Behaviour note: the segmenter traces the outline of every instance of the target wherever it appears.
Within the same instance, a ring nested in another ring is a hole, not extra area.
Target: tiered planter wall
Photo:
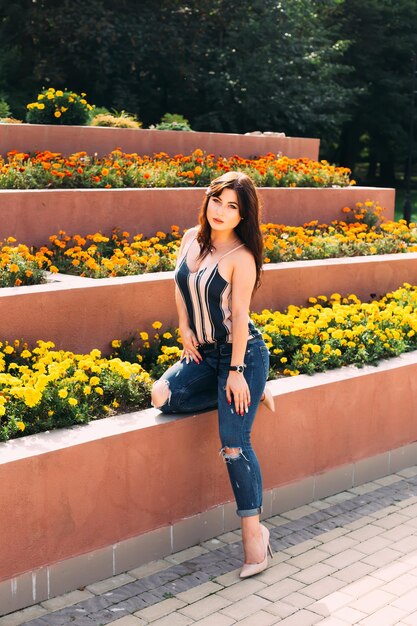
[[[0,444],[1,526],[3,539],[0,576],[0,615],[129,569],[234,528],[239,524],[224,468],[216,452],[219,446],[215,412],[186,417],[164,417],[155,409],[98,421],[87,426],[37,435]],[[349,368],[309,377],[277,380],[270,385],[278,401],[275,415],[260,409],[253,438],[264,472],[265,517],[404,467],[414,455],[417,435],[416,406],[417,355],[413,352],[375,367]],[[93,347],[106,348],[110,339],[121,338],[157,319],[171,322],[174,311],[172,273],[96,281],[58,276],[46,285],[0,291],[1,338],[53,339],[59,346],[85,351]],[[0,196],[1,237],[13,235],[22,242],[41,244],[59,228],[73,234],[119,228],[149,234],[177,223],[181,228],[194,225],[202,191],[196,189],[176,190],[137,190],[2,192]],[[266,267],[263,285],[253,302],[253,309],[281,308],[290,303],[304,303],[309,295],[351,291],[363,297],[395,288],[403,281],[415,282],[417,254],[311,262],[299,262]],[[324,222],[341,218],[340,209],[371,198],[388,207],[387,218],[393,215],[394,190],[351,189],[263,189],[264,220],[298,225],[315,218]],[[113,129],[30,127],[0,128],[2,150],[108,151],[115,146]],[[247,155],[270,150],[255,148],[254,138],[221,135],[175,133],[175,154],[199,147],[209,151]],[[116,142],[124,150],[169,152],[170,135],[151,131],[117,131],[133,144]],[[305,141],[295,139],[281,149],[290,156],[309,156]],[[200,135],[220,143],[208,145]]]
[[[244,135],[201,132],[165,131],[138,129],[122,129],[78,126],[78,127],[27,124],[21,125],[0,124],[0,150],[3,155],[12,150],[24,151],[47,150],[68,154],[84,150],[89,154],[96,153],[100,156],[107,154],[117,147],[123,151],[150,155],[162,151],[172,156],[176,154],[188,154],[198,148],[210,153],[227,157],[235,154],[246,158],[256,155],[263,155],[269,152],[283,154],[291,158],[305,157],[318,160],[319,139],[289,137],[273,135]]]
[[[136,331],[152,331],[152,323],[157,320],[172,326],[177,325],[174,291],[173,272],[167,272],[134,277],[101,279],[99,280],[59,275],[52,278],[56,282],[44,285],[17,288],[5,288],[0,291],[0,315],[3,339],[13,340],[22,337],[31,342],[41,339],[53,340],[57,347],[77,351],[90,350],[95,347],[109,353],[111,339],[125,339]],[[417,283],[417,252],[404,255],[391,255],[273,264],[266,266],[261,287],[253,299],[252,311],[260,311],[265,308],[281,310],[290,304],[305,305],[309,295],[330,295],[335,292],[344,293],[353,293],[366,300],[375,295],[381,295],[396,288],[404,282]]]
[[[204,197],[204,190],[200,188],[171,189],[72,190],[0,191],[0,240],[13,235],[19,242],[40,246],[48,242],[48,237],[61,229],[70,234],[85,234],[97,232],[110,233],[114,226],[127,230],[132,234],[140,232],[151,236],[158,230],[170,231],[171,225],[187,228],[198,223],[198,212]],[[395,189],[353,187],[344,188],[266,188],[259,190],[263,206],[262,221],[295,225],[300,225],[315,219],[322,223],[343,219],[342,207],[353,206],[359,201],[374,200],[386,208],[384,215],[387,219],[394,219]]]

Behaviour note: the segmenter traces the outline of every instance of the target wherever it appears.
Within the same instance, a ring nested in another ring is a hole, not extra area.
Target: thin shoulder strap
[[[197,236],[193,237],[189,243],[189,244],[184,251],[184,252],[182,256],[184,257],[182,258],[186,258],[189,250],[191,246],[197,238]]]
[[[244,246],[245,244],[243,243],[236,247],[231,250],[220,257],[220,258],[218,262],[228,255],[229,254],[240,248]]]

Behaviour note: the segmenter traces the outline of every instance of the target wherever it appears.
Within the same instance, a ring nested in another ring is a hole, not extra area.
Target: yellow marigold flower
[[[41,110],[45,109],[45,104],[43,103],[38,103],[37,106],[37,108]]]
[[[95,376],[94,376],[90,378],[90,385],[93,386],[99,385],[100,381],[99,377]]]
[[[287,363],[288,360],[287,357],[282,357],[280,360],[281,363]]]
[[[6,411],[5,407],[2,405],[0,405],[0,416],[4,416]]]
[[[111,343],[112,347],[116,349],[116,348],[120,348],[122,344],[121,340],[113,340]]]
[[[52,273],[58,273],[59,271],[57,267],[53,265],[52,264],[49,268],[49,271]]]
[[[172,334],[169,332],[165,332],[162,336],[164,337],[162,338],[168,339],[172,338]]]
[[[59,390],[58,395],[60,398],[64,399],[68,396],[68,392],[67,388],[64,388]]]
[[[100,387],[95,387],[95,392],[100,395],[103,395],[104,393],[103,389]]]
[[[24,422],[20,421],[18,421],[17,424],[18,429],[23,432],[24,431],[26,426],[25,426]]]
[[[75,398],[72,397],[68,399],[68,403],[72,406],[74,406],[78,404],[78,400]]]
[[[149,338],[148,333],[144,332],[140,332],[140,336],[143,341],[148,341]]]
[[[108,176],[109,172],[109,169],[107,168],[102,168],[101,172],[102,174],[102,176]]]
[[[3,351],[4,351],[4,353],[9,355],[13,353],[14,352],[14,348],[12,346],[8,345],[7,347],[6,345]]]
[[[21,357],[24,358],[28,358],[32,355],[30,351],[26,349],[21,352]]]
[[[13,263],[9,266],[9,271],[13,273],[17,273],[19,270],[19,268],[17,264]]]
[[[86,385],[83,390],[83,392],[86,396],[87,395],[91,394],[91,386],[87,385]]]
[[[61,97],[64,95],[62,91],[61,90],[57,90],[56,92],[56,96]]]
[[[62,114],[60,111],[55,111],[54,115],[56,118],[60,118]]]

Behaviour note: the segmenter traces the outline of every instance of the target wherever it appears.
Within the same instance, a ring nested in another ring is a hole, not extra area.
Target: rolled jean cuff
[[[263,509],[262,505],[259,507],[254,509],[242,510],[238,510],[237,508],[236,512],[239,517],[248,517],[252,516],[259,515],[262,513]]]

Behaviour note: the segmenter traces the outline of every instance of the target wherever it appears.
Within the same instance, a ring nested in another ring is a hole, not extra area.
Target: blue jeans
[[[250,390],[251,402],[247,412],[242,416],[236,413],[233,400],[230,406],[227,400],[225,390],[226,381],[228,377],[232,351],[232,344],[206,344],[198,348],[203,360],[199,365],[193,361],[187,362],[183,360],[170,367],[160,379],[167,382],[170,391],[168,399],[164,405],[158,408],[164,413],[180,413],[202,411],[218,407],[219,431],[222,447],[220,451],[226,464],[237,505],[237,513],[240,517],[258,515],[262,510],[262,478],[259,464],[250,440],[251,430],[268,375],[269,365],[269,353],[261,335],[249,340],[246,346],[244,375]],[[237,448],[240,454],[227,454],[223,448]]]

